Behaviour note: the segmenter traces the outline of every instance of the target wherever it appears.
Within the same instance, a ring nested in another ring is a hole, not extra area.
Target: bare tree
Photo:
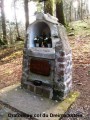
[[[7,43],[6,34],[6,23],[5,18],[4,5],[4,0],[0,0],[1,4],[1,12],[2,24],[3,37],[3,41],[6,43]]]
[[[81,2],[81,21],[83,18],[83,0],[79,1]]]
[[[28,4],[28,0],[24,0],[24,4],[25,14],[26,24],[25,22],[26,31],[29,24],[29,13]]]
[[[17,37],[20,37],[18,24],[17,20],[16,9],[16,4],[17,0],[14,0],[14,10],[15,20],[17,33]]]

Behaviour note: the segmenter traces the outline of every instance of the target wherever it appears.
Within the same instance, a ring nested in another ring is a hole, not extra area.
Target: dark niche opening
[[[30,47],[46,47],[51,48],[52,46],[51,32],[50,29],[49,25],[44,22],[39,22],[35,23],[35,24],[31,26],[30,38],[29,39],[30,43],[29,41],[30,44]]]

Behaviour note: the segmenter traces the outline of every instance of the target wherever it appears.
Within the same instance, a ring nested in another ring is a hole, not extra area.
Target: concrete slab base
[[[22,113],[26,113],[24,114],[32,116],[34,119],[43,120],[59,120],[61,116],[62,115],[63,115],[76,99],[79,95],[79,93],[78,92],[74,92],[70,93],[70,95],[64,100],[60,102],[61,101],[55,101],[45,98],[38,96],[37,96],[34,94],[30,92],[23,89],[21,89],[20,82],[19,84],[10,86],[10,87],[5,88],[1,90],[0,91],[0,102],[4,104],[4,105],[8,105],[8,106],[13,108]]]

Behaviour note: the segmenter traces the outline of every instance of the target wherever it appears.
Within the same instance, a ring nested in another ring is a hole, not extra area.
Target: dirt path
[[[66,113],[67,114],[82,114],[83,117],[69,117],[67,118],[63,117],[62,120],[90,120],[90,36],[86,36],[86,37],[79,38],[79,41],[77,37],[75,38],[76,37],[71,37],[70,39],[70,43],[72,48],[73,54],[73,90],[79,91],[80,92],[80,96],[77,100]]]
[[[1,55],[0,60],[0,89],[1,89],[10,85],[17,83],[19,80],[20,82],[22,71],[22,50],[16,50],[14,51],[13,49],[14,52],[11,51],[13,50],[9,48],[6,49],[0,49],[0,57]],[[7,55],[6,57],[6,52],[7,53],[10,53],[8,54]]]

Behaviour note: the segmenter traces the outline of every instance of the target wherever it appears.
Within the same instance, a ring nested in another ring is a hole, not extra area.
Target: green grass
[[[90,23],[87,21],[74,21],[76,22],[71,22],[69,25],[69,27],[67,27],[67,32],[70,33],[74,33],[76,35],[83,35],[87,34],[85,35],[89,34],[90,36]],[[73,27],[74,30],[72,30]]]

